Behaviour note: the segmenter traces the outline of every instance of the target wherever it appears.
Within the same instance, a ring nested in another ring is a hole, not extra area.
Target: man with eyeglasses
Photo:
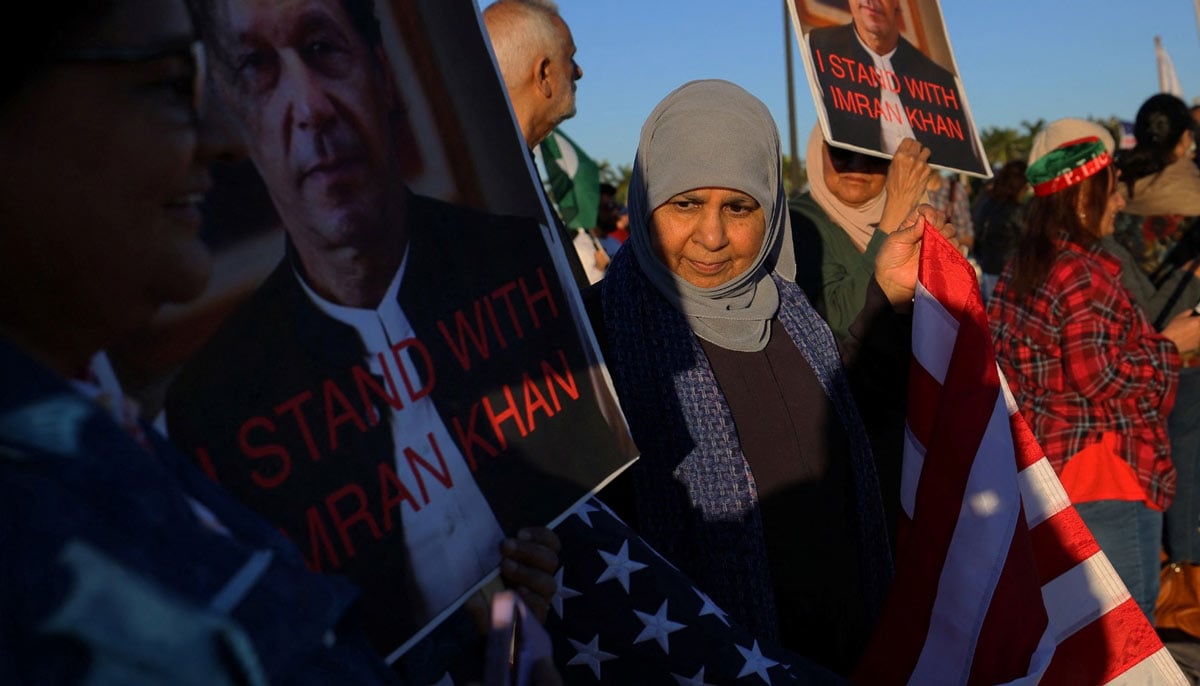
[[[163,304],[190,302],[209,280],[210,254],[199,236],[201,202],[210,185],[209,166],[244,154],[237,138],[201,100],[204,68],[182,0],[70,1],[25,7],[20,24],[10,26],[0,86],[0,347],[0,632],[0,684],[395,684],[395,677],[369,648],[351,616],[355,591],[342,580],[319,577],[306,570],[300,555],[272,526],[229,497],[146,424],[122,397],[106,397],[86,369],[95,353],[137,332]]]
[[[198,4],[197,20],[209,50],[215,83],[241,127],[287,234],[287,254],[273,273],[183,371],[167,394],[167,425],[173,440],[208,464],[219,482],[288,532],[317,569],[345,573],[365,591],[365,625],[385,656],[499,564],[502,576],[542,617],[555,590],[557,537],[532,521],[531,511],[546,512],[544,522],[568,507],[607,475],[604,466],[561,450],[579,439],[602,445],[613,433],[596,406],[576,399],[595,397],[581,352],[552,341],[576,340],[575,327],[535,221],[488,215],[416,195],[405,188],[391,121],[400,106],[371,0],[208,0]],[[485,330],[465,332],[483,311]],[[538,493],[533,502],[514,494]]]

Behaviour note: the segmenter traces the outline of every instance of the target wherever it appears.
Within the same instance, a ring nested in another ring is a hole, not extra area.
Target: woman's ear
[[[1186,157],[1189,158],[1195,153],[1195,139],[1191,129],[1186,129],[1178,142],[1172,151],[1172,162]]]
[[[1091,192],[1091,183],[1088,186],[1080,189],[1081,192],[1076,193],[1075,200],[1075,208],[1076,214],[1082,226],[1089,229],[1087,210],[1088,202]]]

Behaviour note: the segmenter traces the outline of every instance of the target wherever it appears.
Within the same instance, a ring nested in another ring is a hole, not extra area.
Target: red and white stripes
[[[1076,512],[1020,413],[995,363],[989,330],[972,268],[948,242],[929,230],[923,246],[914,317],[908,427],[901,498],[905,515],[900,527],[895,585],[855,681],[866,684],[1187,684]]]

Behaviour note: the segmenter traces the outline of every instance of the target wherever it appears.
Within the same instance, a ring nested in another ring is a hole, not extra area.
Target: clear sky
[[[1200,94],[1200,39],[1192,0],[942,0],[942,11],[978,129],[996,125],[1020,129],[1021,120],[1052,119],[1066,116],[1133,117],[1140,103],[1158,90],[1153,37],[1160,35],[1181,79],[1187,101]],[[739,84],[763,100],[773,113],[788,151],[783,0],[558,0],[560,11],[573,31],[584,76],[578,85],[578,115],[561,126],[592,158],[617,164],[632,164],[642,123],[658,101],[679,84],[698,78],[724,78]],[[796,82],[797,126],[800,150],[817,118],[793,36]]]

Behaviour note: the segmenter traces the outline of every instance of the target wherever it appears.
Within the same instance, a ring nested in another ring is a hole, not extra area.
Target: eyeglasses
[[[144,63],[172,57],[181,58],[189,62],[191,69],[191,107],[194,121],[198,122],[203,113],[205,97],[205,84],[207,77],[207,57],[203,42],[199,40],[180,45],[139,48],[133,47],[112,47],[86,48],[58,53],[53,57],[54,61],[61,63],[108,63],[129,64]]]

